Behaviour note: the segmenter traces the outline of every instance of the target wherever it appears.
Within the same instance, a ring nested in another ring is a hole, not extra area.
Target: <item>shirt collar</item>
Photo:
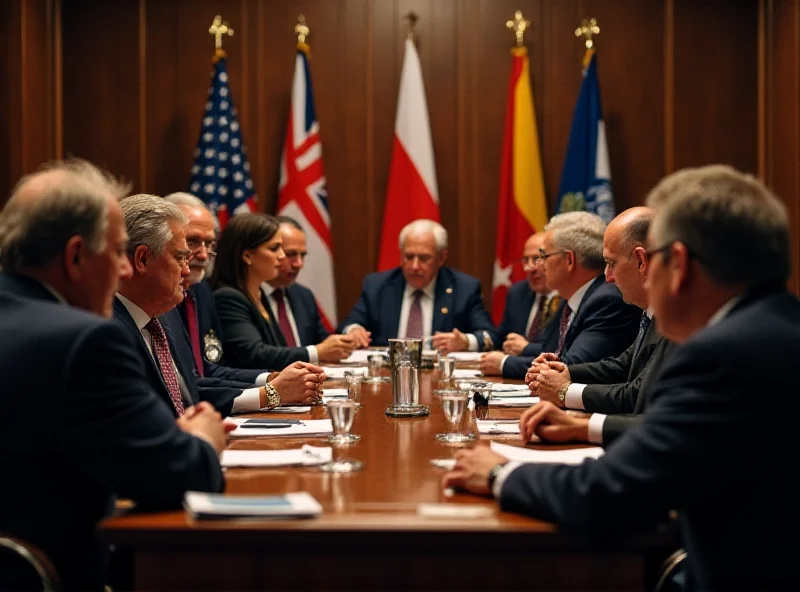
[[[597,278],[592,278],[578,289],[567,301],[570,308],[573,313],[576,313],[584,297],[590,286]]]
[[[740,301],[742,297],[741,295],[737,295],[729,300],[723,305],[711,316],[706,325],[708,327],[714,326],[724,319],[730,312],[736,304]]]
[[[117,297],[127,310],[133,319],[137,327],[141,331],[149,323],[150,319],[149,315],[133,302],[117,292]]]
[[[268,283],[266,282],[262,282],[260,286],[263,293],[267,296],[271,296],[272,294],[277,288],[275,288]],[[285,290],[284,288],[284,292],[285,294]]]
[[[434,277],[432,281],[428,285],[421,289],[425,296],[433,300],[435,299],[435,290],[437,281],[437,277]],[[405,293],[405,297],[410,297],[417,289],[412,286],[406,281]]]

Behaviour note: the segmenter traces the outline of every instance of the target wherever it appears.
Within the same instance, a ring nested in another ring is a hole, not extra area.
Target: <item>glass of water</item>
[[[328,413],[332,422],[333,434],[328,440],[336,446],[345,446],[357,442],[361,439],[358,435],[350,434],[355,415],[355,402],[349,399],[331,401],[327,403]],[[324,472],[341,473],[359,472],[363,467],[363,462],[340,457],[320,466],[319,470]]]
[[[360,409],[363,406],[360,404],[361,390],[363,378],[361,374],[351,373],[353,374],[346,374],[345,377],[348,393],[348,399],[354,401],[356,409]]]
[[[441,380],[450,380],[452,376],[455,365],[455,359],[442,352],[440,352],[438,360],[438,366],[441,376]]]
[[[373,354],[368,356],[367,360],[368,362],[368,376],[371,378],[376,378],[380,377],[381,368],[382,368],[385,360],[385,356],[378,354]]]
[[[455,444],[474,441],[476,438],[474,434],[464,434],[458,431],[458,426],[467,408],[469,398],[468,393],[455,389],[441,390],[436,393],[441,400],[443,410],[445,417],[451,424],[451,432],[435,435],[436,440],[443,442]]]

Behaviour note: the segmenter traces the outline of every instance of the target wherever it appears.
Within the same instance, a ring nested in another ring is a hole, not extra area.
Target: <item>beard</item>
[[[204,278],[206,276],[207,268],[199,267],[190,267],[190,272],[187,278],[190,284],[195,284],[201,282]]]

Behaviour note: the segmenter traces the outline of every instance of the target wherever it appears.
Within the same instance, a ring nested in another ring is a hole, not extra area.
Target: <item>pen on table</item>
[[[269,429],[286,428],[290,428],[294,424],[249,424],[243,423],[238,427],[243,428]]]

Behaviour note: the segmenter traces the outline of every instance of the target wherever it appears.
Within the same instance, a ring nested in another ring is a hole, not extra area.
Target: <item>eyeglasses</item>
[[[209,240],[203,241],[199,239],[187,239],[187,244],[192,252],[198,252],[204,246],[209,255],[216,255],[217,241],[215,240]]]
[[[540,265],[548,258],[552,256],[557,255],[563,254],[567,252],[566,250],[560,250],[547,253],[541,250],[539,253],[534,259],[534,265]]]
[[[179,250],[181,251],[176,251],[173,255],[175,259],[179,264],[182,267],[186,266],[193,258],[195,254],[191,251],[187,251]]]
[[[651,263],[653,257],[659,253],[666,252],[675,242],[671,242],[659,248],[645,250],[645,256],[648,264]]]
[[[520,260],[521,264],[524,266],[531,265],[535,265],[538,257],[536,256],[523,256]]]

